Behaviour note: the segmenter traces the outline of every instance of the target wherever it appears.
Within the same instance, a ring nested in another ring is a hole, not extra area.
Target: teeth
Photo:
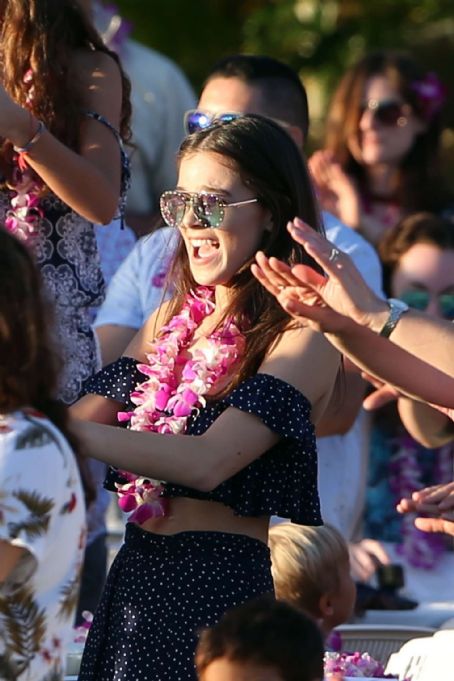
[[[193,239],[191,242],[194,247],[201,247],[205,245],[216,245],[219,243],[215,240],[209,239]]]

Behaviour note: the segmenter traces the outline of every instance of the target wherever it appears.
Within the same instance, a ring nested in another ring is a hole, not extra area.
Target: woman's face
[[[392,276],[391,283],[393,297],[401,298],[412,307],[423,310],[435,318],[441,318],[454,319],[454,249],[443,250],[435,245],[427,243],[419,243],[414,245],[403,254]]]
[[[350,151],[356,160],[363,165],[368,166],[383,164],[398,166],[412,147],[417,136],[425,130],[425,123],[416,116],[409,105],[405,102],[386,76],[377,75],[369,79],[366,83],[361,104],[362,113],[358,125],[358,135],[349,144]]]
[[[226,206],[223,220],[219,227],[204,227],[203,221],[197,217],[191,206],[187,207],[179,228],[187,250],[192,275],[198,284],[210,286],[217,285],[228,285],[238,270],[258,251],[265,230],[270,228],[271,224],[269,213],[256,201],[235,207]],[[238,172],[230,161],[217,153],[201,151],[190,154],[181,160],[178,179],[178,190],[190,193],[212,193],[218,195],[228,203],[246,201],[256,198],[252,189],[244,185]]]

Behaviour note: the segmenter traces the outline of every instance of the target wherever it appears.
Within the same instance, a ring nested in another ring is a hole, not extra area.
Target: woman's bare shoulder
[[[155,339],[165,322],[167,318],[170,307],[172,301],[166,301],[161,304],[148,318],[127,347],[123,354],[126,356],[133,357],[143,362],[148,351],[150,341]]]

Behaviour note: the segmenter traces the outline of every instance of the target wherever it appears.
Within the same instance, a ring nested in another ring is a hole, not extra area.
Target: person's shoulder
[[[16,456],[20,453],[27,457],[28,465],[46,466],[52,461],[52,466],[56,466],[59,460],[64,468],[72,456],[72,452],[66,440],[63,436],[44,414],[33,409],[29,408],[14,412],[6,417],[2,417],[0,421],[0,455],[4,466],[8,457],[13,456],[15,466],[22,466],[21,460]],[[32,458],[28,457],[32,451],[38,455]]]
[[[138,261],[141,271],[146,271],[158,269],[162,266],[162,263],[169,263],[172,258],[178,243],[178,231],[170,227],[163,227],[139,239],[129,257]]]
[[[349,227],[343,223],[336,217],[329,212],[323,211],[322,213],[325,230],[326,238],[340,250],[349,255],[356,267],[367,283],[378,295],[383,296],[382,287],[382,269],[379,257],[374,247],[360,234],[354,229]]]
[[[94,73],[103,74],[108,77],[119,76],[120,72],[119,66],[116,60],[106,52],[99,50],[94,50],[80,49],[73,52],[71,66],[81,77],[85,74],[90,75]]]
[[[156,68],[164,71],[168,73],[177,74],[185,78],[182,69],[168,56],[132,39],[128,39],[124,47],[124,58],[127,64],[137,62],[152,68]]]
[[[322,212],[324,226],[327,239],[336,245],[340,249],[348,253],[359,248],[363,249],[370,252],[377,257],[375,250],[365,238],[354,229],[341,222],[337,217],[326,211]]]
[[[143,44],[129,38],[125,45],[122,57],[122,62],[127,73],[131,78],[133,82],[140,73],[141,79],[147,78],[147,82],[166,83],[168,87],[179,87],[189,91],[192,93],[192,89],[186,76],[180,66],[169,57]]]

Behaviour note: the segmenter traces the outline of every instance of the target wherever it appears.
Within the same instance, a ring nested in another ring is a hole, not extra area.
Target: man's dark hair
[[[287,603],[277,601],[270,597],[261,597],[227,612],[218,623],[202,632],[196,652],[196,664],[198,673],[202,674],[209,664],[218,659],[223,657],[235,662],[241,662],[271,667],[279,673],[284,681],[313,681],[323,678],[323,668],[324,646],[321,633],[315,622],[303,613]]]
[[[298,75],[290,66],[271,57],[259,55],[238,54],[222,58],[214,65],[204,83],[202,90],[214,77],[231,78],[238,78],[246,83],[259,88],[263,99],[263,114],[269,117],[279,119],[299,127],[302,131],[305,140],[307,139],[309,124],[309,117],[307,95],[303,84]]]

